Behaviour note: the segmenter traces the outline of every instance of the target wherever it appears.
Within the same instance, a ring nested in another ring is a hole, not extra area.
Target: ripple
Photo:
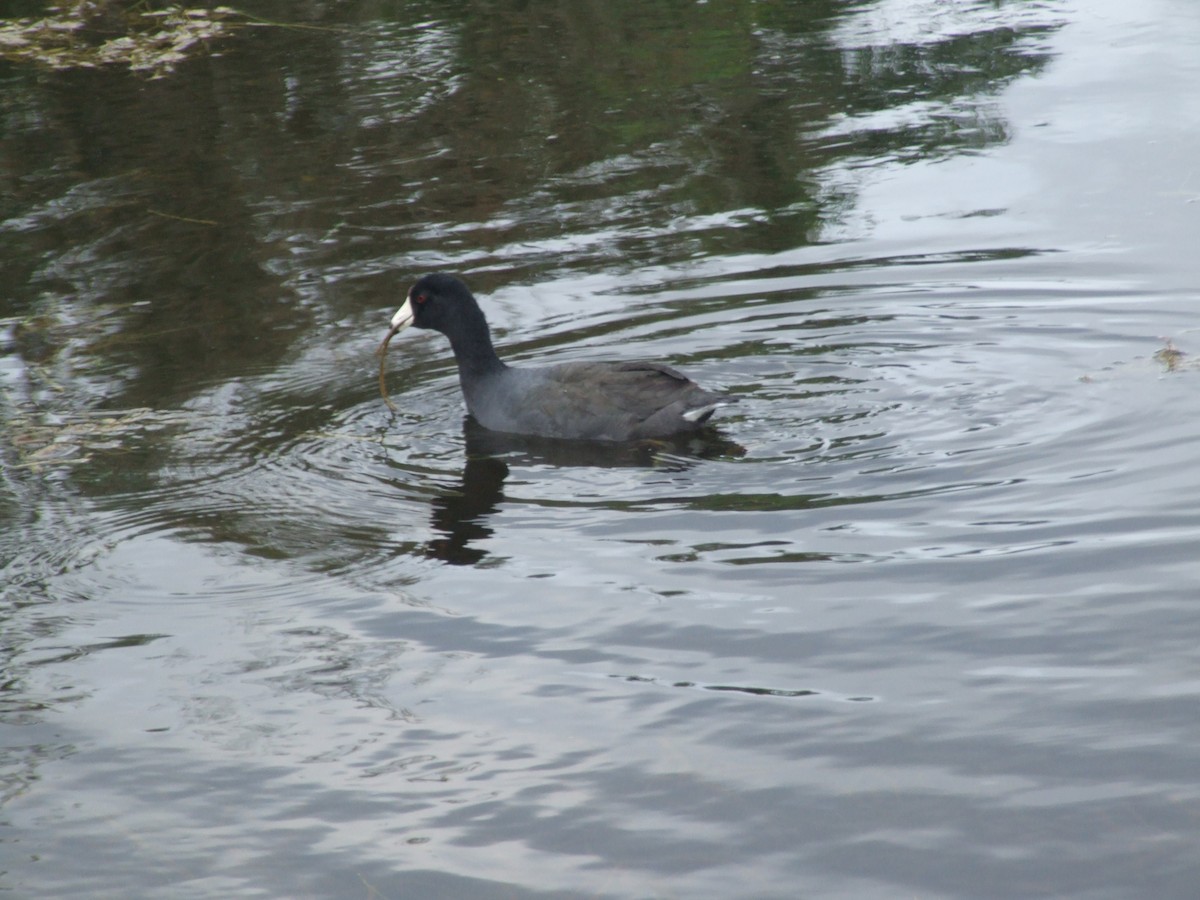
[[[826,692],[804,688],[773,688],[726,684],[708,684],[687,680],[667,681],[654,676],[636,675],[610,675],[609,677],[633,684],[642,684],[682,689],[692,689],[719,693],[742,694],[754,697],[779,698],[787,699],[806,698],[838,699],[848,702],[872,702],[877,698],[862,696],[833,697]]]

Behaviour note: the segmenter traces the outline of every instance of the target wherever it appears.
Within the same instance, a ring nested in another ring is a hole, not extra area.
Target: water
[[[257,15],[321,28],[254,28],[166,79],[0,68],[3,457],[0,887],[17,897],[1193,897],[1197,876],[1197,636],[1196,317],[1200,20],[1189,3],[880,3],[256,6]],[[515,361],[655,356],[742,398],[707,439],[659,447],[560,447],[498,438],[464,424],[453,365],[441,337],[408,332],[391,343],[392,417],[378,397],[372,353],[410,280],[433,268],[461,271],[479,293],[505,355]]]

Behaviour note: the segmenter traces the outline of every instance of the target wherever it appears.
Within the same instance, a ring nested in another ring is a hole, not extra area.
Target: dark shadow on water
[[[460,487],[437,498],[432,504],[431,525],[440,535],[426,543],[425,555],[453,565],[474,565],[483,561],[488,554],[476,545],[493,534],[486,522],[504,499],[503,486],[511,466],[647,467],[670,471],[683,471],[703,460],[744,456],[745,448],[725,438],[714,429],[672,439],[621,443],[559,440],[504,434],[484,428],[468,416],[464,421],[466,456]]]

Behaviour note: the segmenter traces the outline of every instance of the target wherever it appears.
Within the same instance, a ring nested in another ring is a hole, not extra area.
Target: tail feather
[[[682,418],[690,422],[697,424],[702,424],[708,421],[709,419],[718,408],[730,405],[735,401],[732,399],[722,399],[705,405],[688,410],[682,413]]]

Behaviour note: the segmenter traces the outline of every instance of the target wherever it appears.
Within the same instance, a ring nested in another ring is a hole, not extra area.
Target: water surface
[[[249,29],[159,81],[121,73],[0,68],[0,415],[4,416],[0,546],[0,885],[15,896],[1124,898],[1193,896],[1198,875],[1197,630],[1196,320],[1200,21],[1189,3],[877,3],[256,4],[257,16],[306,27]],[[659,447],[557,446],[498,438],[464,420],[453,363],[440,336],[409,332],[391,343],[392,416],[377,395],[373,351],[410,281],[432,268],[460,272],[475,288],[510,361],[658,357],[742,399],[704,439]]]

